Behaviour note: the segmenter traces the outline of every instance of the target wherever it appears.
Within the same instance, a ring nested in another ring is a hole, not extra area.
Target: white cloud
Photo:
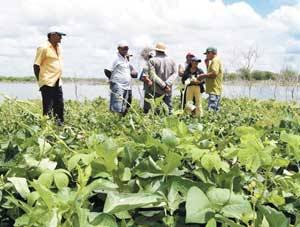
[[[126,39],[130,44],[131,51],[137,58],[142,47],[152,45],[157,41],[164,41],[168,46],[168,53],[179,63],[184,60],[185,52],[192,51],[201,56],[204,49],[209,45],[217,46],[226,68],[231,69],[239,68],[240,64],[234,64],[233,58],[240,58],[240,52],[256,45],[261,53],[255,68],[278,71],[284,66],[288,65],[300,69],[299,54],[300,26],[300,5],[284,6],[263,18],[246,3],[242,2],[229,5],[225,5],[221,0],[212,1],[208,0],[127,0],[112,0],[108,1],[100,0],[13,0],[5,2],[0,9],[0,53],[1,75],[31,75],[36,46],[46,40],[46,34],[51,26],[56,26],[68,34],[63,40],[65,65],[64,69],[65,75],[94,76],[102,77],[103,68],[110,66],[116,52],[116,45],[119,40]]]

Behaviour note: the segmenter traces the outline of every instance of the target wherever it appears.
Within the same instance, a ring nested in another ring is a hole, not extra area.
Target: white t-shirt
[[[112,69],[112,73],[110,81],[115,83],[119,85],[122,89],[127,90],[131,90],[132,88],[132,80],[130,72],[130,64],[128,60],[124,57],[118,53],[118,55],[117,59],[113,62]]]

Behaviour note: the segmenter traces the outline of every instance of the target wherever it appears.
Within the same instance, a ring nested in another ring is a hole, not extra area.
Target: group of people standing
[[[220,110],[220,103],[222,90],[223,72],[223,67],[221,62],[217,55],[217,49],[213,47],[207,48],[204,54],[206,55],[205,62],[207,74],[198,66],[202,60],[191,53],[186,54],[186,61],[184,66],[181,65],[177,68],[174,60],[167,55],[166,51],[167,49],[164,43],[158,42],[154,48],[144,48],[141,53],[141,57],[146,60],[139,76],[130,62],[130,58],[128,54],[129,47],[127,43],[123,41],[118,46],[118,55],[111,68],[110,85],[111,90],[110,103],[110,111],[124,115],[127,113],[132,101],[132,95],[131,82],[132,78],[138,78],[144,82],[144,105],[143,110],[146,115],[151,108],[151,103],[149,100],[161,97],[168,108],[168,113],[171,114],[173,109],[172,102],[172,87],[178,76],[181,78],[184,88],[181,92],[181,108],[195,116],[202,116],[201,93],[206,92],[208,95],[208,109],[216,111]]]
[[[168,108],[168,114],[172,114],[172,87],[179,76],[185,88],[181,92],[182,101],[181,108],[195,116],[201,116],[202,112],[201,99],[201,95],[205,90],[208,95],[208,109],[216,111],[220,110],[220,102],[222,90],[223,68],[220,60],[217,55],[217,49],[213,47],[206,48],[205,56],[206,54],[205,63],[208,72],[206,74],[199,66],[201,59],[189,52],[186,56],[186,60],[185,65],[181,65],[177,68],[174,60],[167,55],[167,48],[164,43],[158,42],[154,48],[144,48],[141,53],[141,57],[145,60],[140,74],[130,62],[129,47],[128,42],[122,41],[117,46],[117,56],[108,72],[110,88],[110,103],[109,107],[111,111],[119,114],[124,117],[131,106],[132,98],[132,79],[136,78],[140,80],[144,83],[144,113],[147,114],[153,106],[151,101],[160,97]],[[55,31],[47,33],[48,40],[46,43],[37,48],[33,69],[39,85],[42,96],[43,110],[44,115],[54,116],[59,125],[64,124],[64,106],[62,86],[62,59],[60,46],[61,38],[67,34]],[[160,111],[155,108],[155,112]]]

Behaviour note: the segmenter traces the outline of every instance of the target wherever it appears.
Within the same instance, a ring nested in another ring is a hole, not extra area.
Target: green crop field
[[[64,127],[59,127],[41,115],[40,102],[7,100],[0,103],[0,226],[37,227],[80,227],[149,226],[158,227],[163,226],[250,227],[277,227],[300,226],[300,108],[296,104],[242,99],[233,100],[223,99],[220,113],[205,112],[203,117],[198,119],[187,116],[176,110],[173,116],[153,115],[144,116],[136,105],[124,119],[108,112],[107,101],[100,99],[82,102],[66,101],[66,123]]]

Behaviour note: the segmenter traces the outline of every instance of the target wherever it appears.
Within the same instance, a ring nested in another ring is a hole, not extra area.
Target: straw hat
[[[164,43],[160,42],[158,42],[155,47],[154,50],[158,51],[163,52],[165,53],[167,48],[166,49],[166,45]]]

